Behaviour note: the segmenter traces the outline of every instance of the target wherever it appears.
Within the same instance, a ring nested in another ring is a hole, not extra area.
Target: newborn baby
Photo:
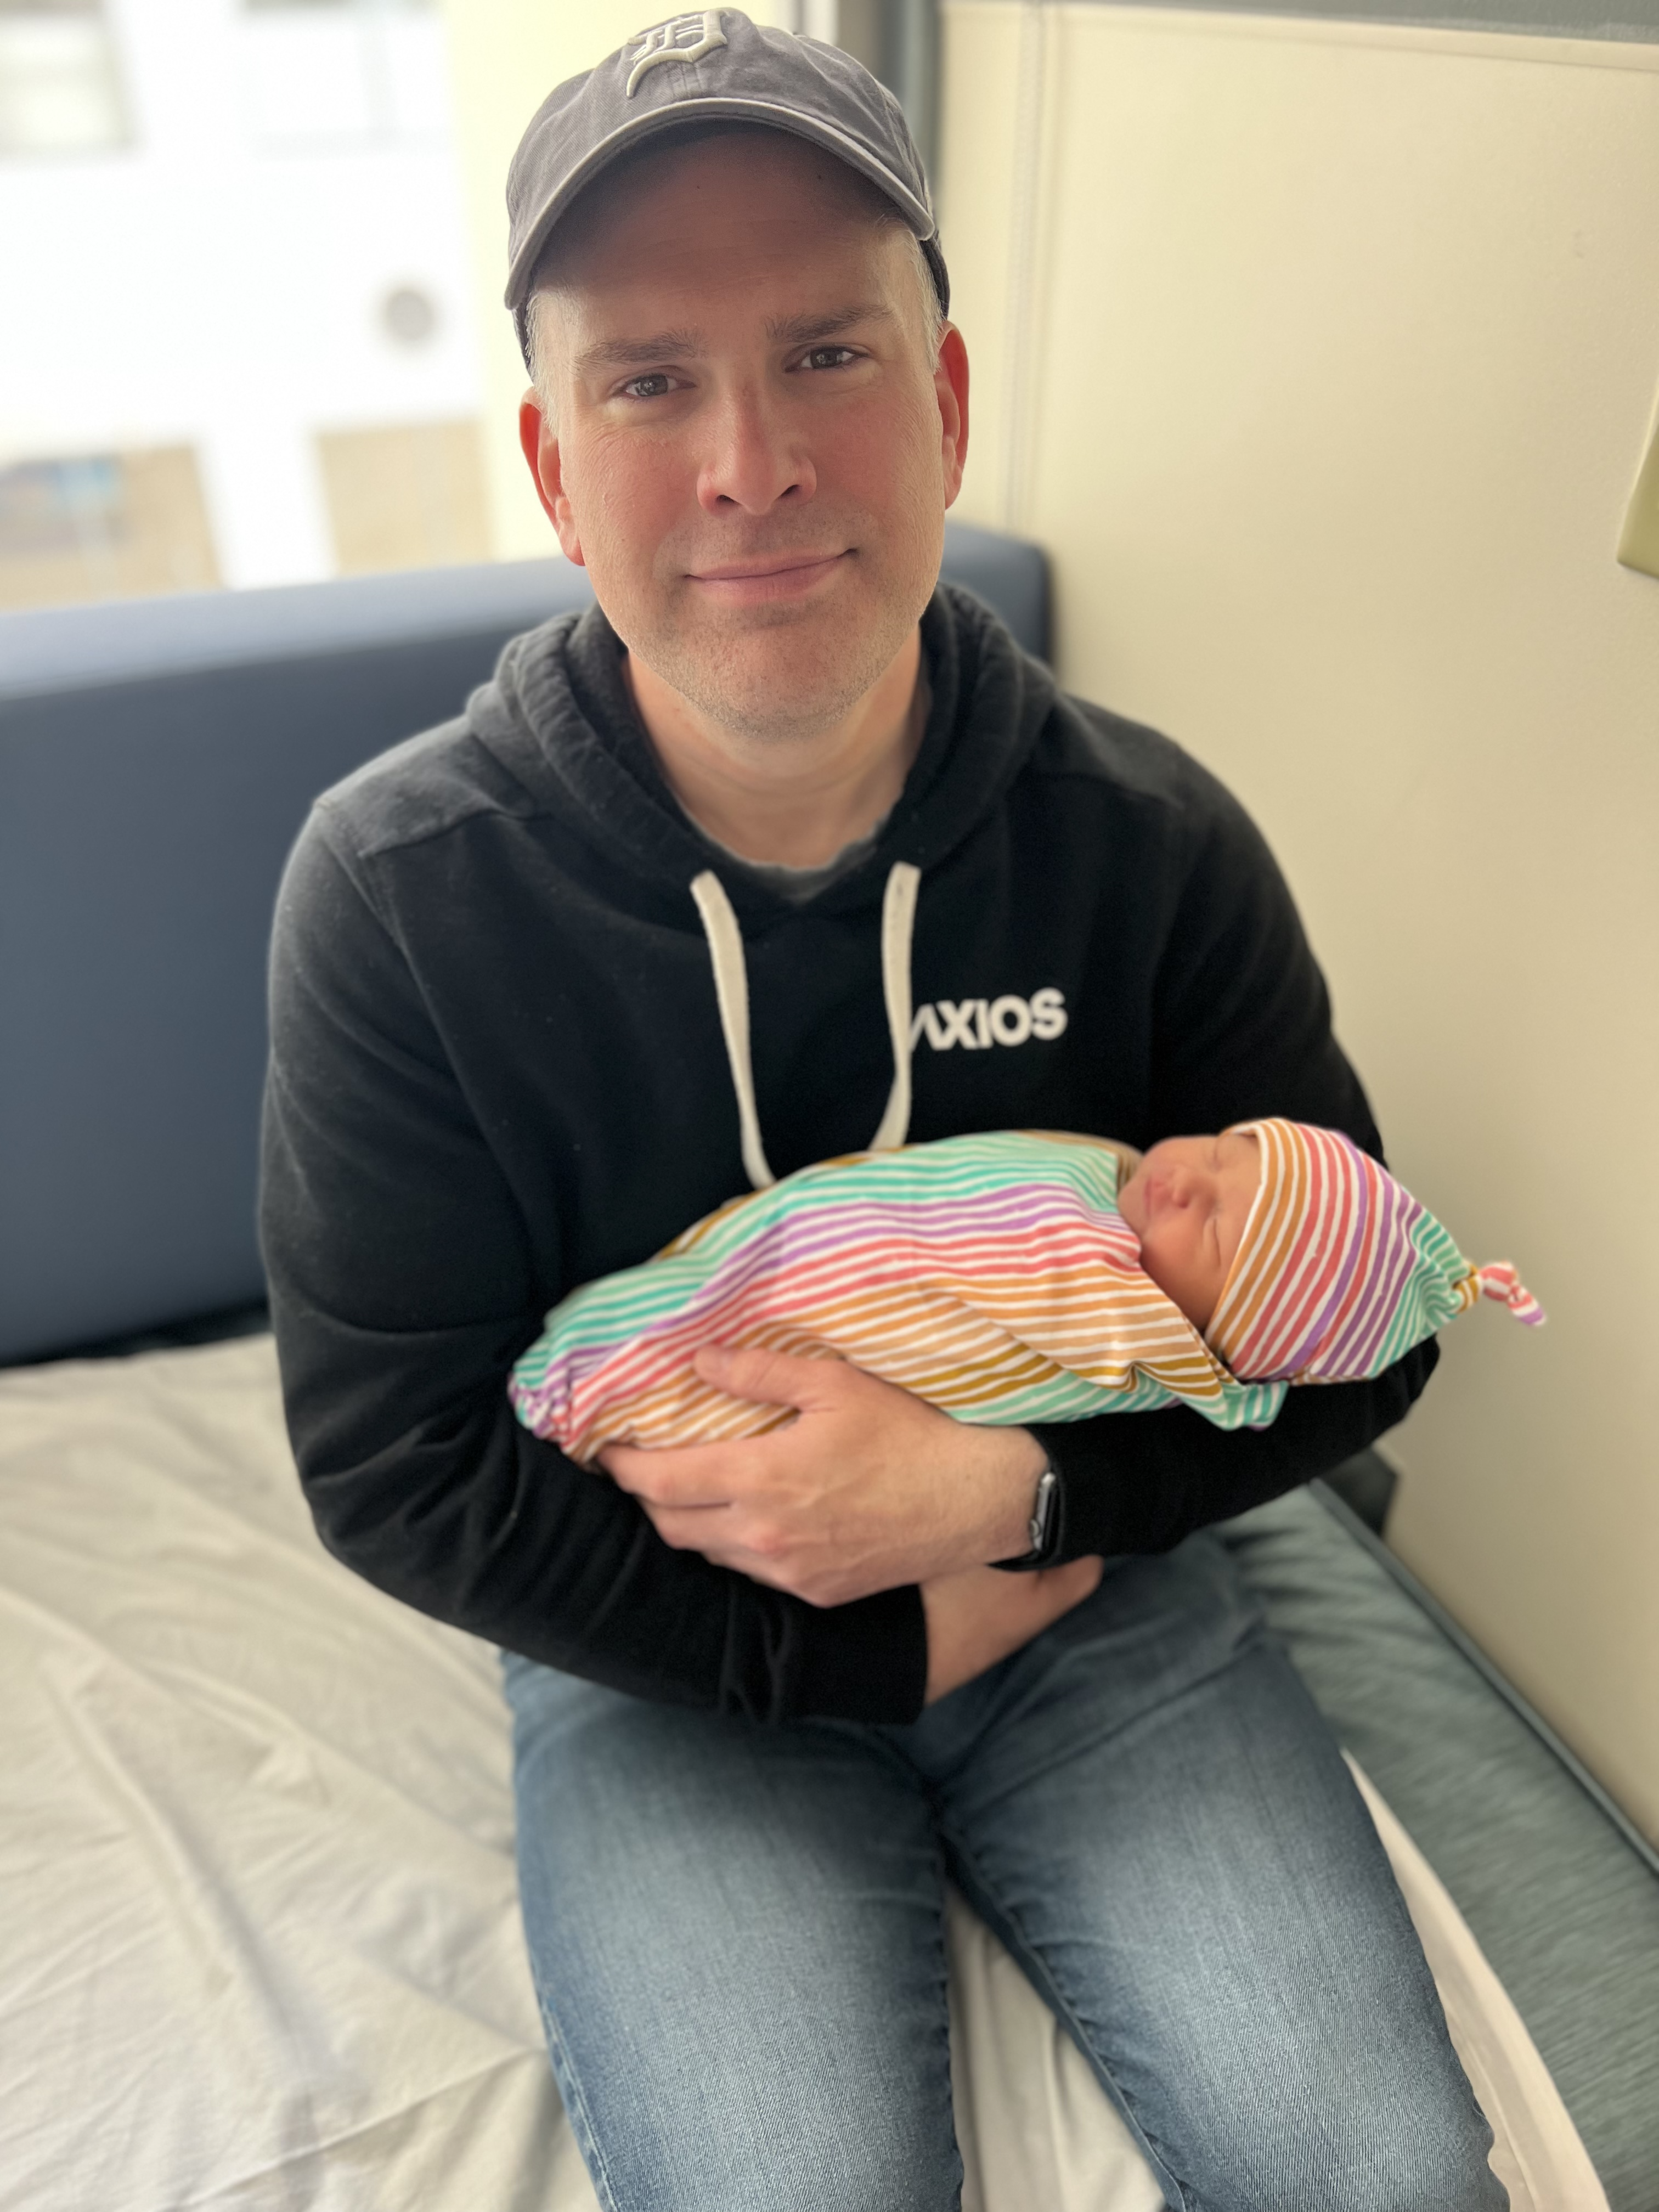
[[[509,1391],[523,1423],[586,1463],[612,1442],[657,1446],[756,1434],[793,1417],[789,1408],[730,1399],[701,1379],[691,1362],[702,1345],[760,1346],[799,1355],[842,1357],[966,1421],[1013,1425],[1187,1403],[1224,1428],[1267,1424],[1291,1384],[1369,1377],[1486,1294],[1532,1323],[1544,1316],[1507,1265],[1472,1268],[1437,1220],[1378,1164],[1339,1133],[1273,1118],[1157,1144],[1145,1156],[1098,1139],[1034,1131],[974,1135],[824,1162],[730,1202],[644,1264],[581,1287],[559,1304],[514,1370]]]

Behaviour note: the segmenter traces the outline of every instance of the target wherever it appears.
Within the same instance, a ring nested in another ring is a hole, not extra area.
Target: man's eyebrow
[[[876,322],[891,322],[893,311],[882,301],[869,301],[852,305],[827,313],[812,313],[769,321],[766,326],[767,336],[772,343],[796,345],[820,343],[839,335],[854,326]]]
[[[677,359],[697,358],[705,350],[702,334],[684,327],[640,337],[619,337],[598,342],[584,349],[574,360],[574,373],[579,380],[601,368],[636,367]],[[892,321],[893,311],[880,301],[853,304],[834,311],[769,320],[765,326],[769,343],[794,345],[823,343],[857,325]]]
[[[579,354],[573,367],[578,379],[600,368],[627,367],[670,359],[694,357],[702,351],[702,341],[697,333],[683,329],[665,331],[644,337],[617,337],[596,343]]]

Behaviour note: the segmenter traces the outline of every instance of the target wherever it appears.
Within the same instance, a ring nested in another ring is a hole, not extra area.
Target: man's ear
[[[952,505],[959,493],[968,447],[969,374],[965,343],[957,326],[947,322],[934,374],[934,381],[941,419],[941,446],[945,507]]]
[[[575,565],[586,565],[574,520],[562,483],[560,448],[556,433],[548,418],[538,394],[533,388],[526,392],[520,403],[519,417],[520,445],[540,501],[553,525],[564,555]]]

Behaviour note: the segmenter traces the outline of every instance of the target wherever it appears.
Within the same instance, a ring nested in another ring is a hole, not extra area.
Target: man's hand
[[[1086,1556],[1056,1567],[1013,1576],[985,1565],[921,1584],[928,1650],[925,1703],[929,1705],[1020,1648],[1097,1589],[1104,1569],[1100,1557]]]
[[[746,1440],[648,1450],[617,1444],[599,1456],[620,1486],[639,1499],[664,1540],[824,1607],[913,1582],[921,1583],[1028,1549],[1027,1521],[1045,1455],[1028,1431],[967,1425],[842,1360],[799,1358],[757,1349],[702,1348],[696,1360],[702,1378],[734,1397],[793,1408],[798,1418],[775,1431]],[[1045,1580],[993,1576],[994,1582]]]

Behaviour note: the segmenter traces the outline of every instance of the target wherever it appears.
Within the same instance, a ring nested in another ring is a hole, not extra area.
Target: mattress
[[[1431,1865],[1516,2005],[1574,2119],[1614,2212],[1659,2212],[1659,1860],[1467,1643],[1378,1541],[1318,1484],[1232,1523],[1227,1532],[1275,1627],[1339,1737],[1371,1777]]]
[[[0,2116],[0,2207],[31,2212],[401,2212],[438,2205],[514,2212],[595,2212],[546,2063],[520,1932],[512,1850],[508,1728],[492,1650],[374,1592],[323,1553],[305,1512],[283,1432],[269,1337],[0,1374],[0,1666],[8,1686],[5,1759],[0,1764],[0,2032],[9,2058]],[[953,2073],[971,2212],[1152,2212],[1159,2193],[1080,2057],[986,1930],[955,1898],[950,1904]],[[1522,2212],[1594,2212],[1607,2201],[1537,2048],[1462,1913],[1375,1790],[1372,1807],[1438,1980],[1457,2044],[1500,2139],[1493,2158]],[[1305,1497],[1234,1531],[1265,1583],[1293,1582],[1294,1554],[1343,1534]]]

